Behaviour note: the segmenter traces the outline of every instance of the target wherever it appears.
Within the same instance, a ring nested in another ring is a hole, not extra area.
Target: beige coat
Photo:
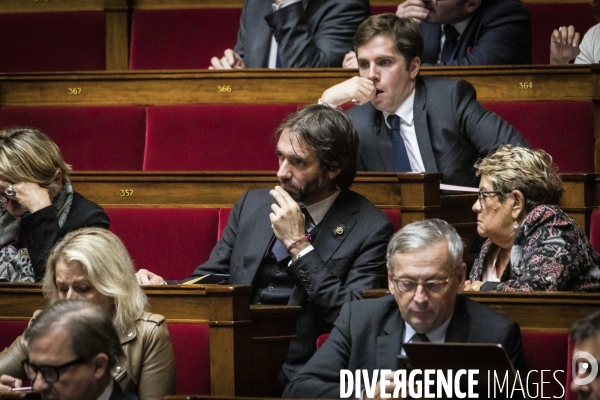
[[[165,395],[175,394],[175,361],[168,330],[163,315],[144,312],[142,316],[135,321],[134,327],[121,338],[121,342],[126,359],[113,369],[113,376],[124,391],[137,394],[140,400],[162,400]],[[6,349],[0,353],[0,375],[5,374],[19,378],[24,380],[25,376],[21,363],[28,355],[23,335],[21,335]],[[41,311],[36,311],[33,316],[33,320]]]

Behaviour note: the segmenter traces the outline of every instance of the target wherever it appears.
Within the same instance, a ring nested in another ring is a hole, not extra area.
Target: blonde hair
[[[60,300],[55,275],[56,265],[60,260],[66,264],[74,262],[78,263],[93,286],[102,294],[113,299],[115,306],[115,312],[112,318],[115,327],[120,335],[124,335],[133,325],[136,319],[140,317],[147,307],[147,297],[137,282],[133,264],[128,252],[119,238],[108,230],[100,228],[83,228],[68,234],[54,247],[47,261],[46,273],[42,282],[42,286],[44,294],[52,304]]]
[[[57,170],[62,171],[62,184],[70,182],[68,178],[70,167],[64,162],[59,148],[50,138],[37,128],[19,126],[0,130],[0,174],[9,180],[15,182],[30,182],[39,184],[43,188],[49,187],[52,183]]]
[[[494,190],[502,192],[499,197],[502,202],[506,194],[518,189],[523,195],[525,200],[525,211],[529,212],[534,208],[543,204],[551,204],[558,205],[562,191],[562,182],[551,156],[543,150],[534,150],[522,147],[514,147],[510,145],[502,145],[493,154],[479,161],[475,165],[477,176],[485,176],[492,182]]]

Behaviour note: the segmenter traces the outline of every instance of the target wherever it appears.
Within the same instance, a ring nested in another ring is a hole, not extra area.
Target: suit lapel
[[[381,334],[377,339],[377,369],[390,369],[395,370],[397,367],[397,361],[396,359],[401,350],[404,331],[404,322],[401,317],[395,301],[392,303],[396,308],[396,312],[392,313],[392,317],[388,318],[385,324]]]
[[[417,78],[415,93],[415,97],[413,109],[413,114],[415,127],[415,131],[420,152],[426,172],[430,173],[434,172],[438,172],[438,168],[435,159],[433,151],[427,119],[426,100],[426,88],[421,78]]]
[[[354,215],[359,211],[356,203],[350,199],[352,195],[349,190],[342,190],[320,224],[319,232],[312,244],[323,261],[327,263],[348,236],[356,223],[356,219]],[[299,305],[305,297],[304,292],[297,286],[295,286],[289,300],[288,305]],[[342,232],[342,234],[338,234],[333,231]]]
[[[380,160],[384,167],[384,171],[394,171],[393,164],[394,157],[393,152],[393,144],[392,131],[387,126],[387,125],[383,119],[383,114],[381,111],[377,111],[373,127],[372,126],[374,137],[376,138],[378,149],[378,153],[382,160]]]

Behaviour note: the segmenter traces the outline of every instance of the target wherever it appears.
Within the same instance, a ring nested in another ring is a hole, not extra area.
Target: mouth
[[[377,97],[381,94],[385,92],[382,90],[376,89],[376,93],[375,97]]]

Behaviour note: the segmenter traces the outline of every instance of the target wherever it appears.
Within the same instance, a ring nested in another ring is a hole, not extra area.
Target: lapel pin
[[[343,235],[344,231],[344,230],[342,226],[340,226],[334,229],[334,233],[337,235]]]

